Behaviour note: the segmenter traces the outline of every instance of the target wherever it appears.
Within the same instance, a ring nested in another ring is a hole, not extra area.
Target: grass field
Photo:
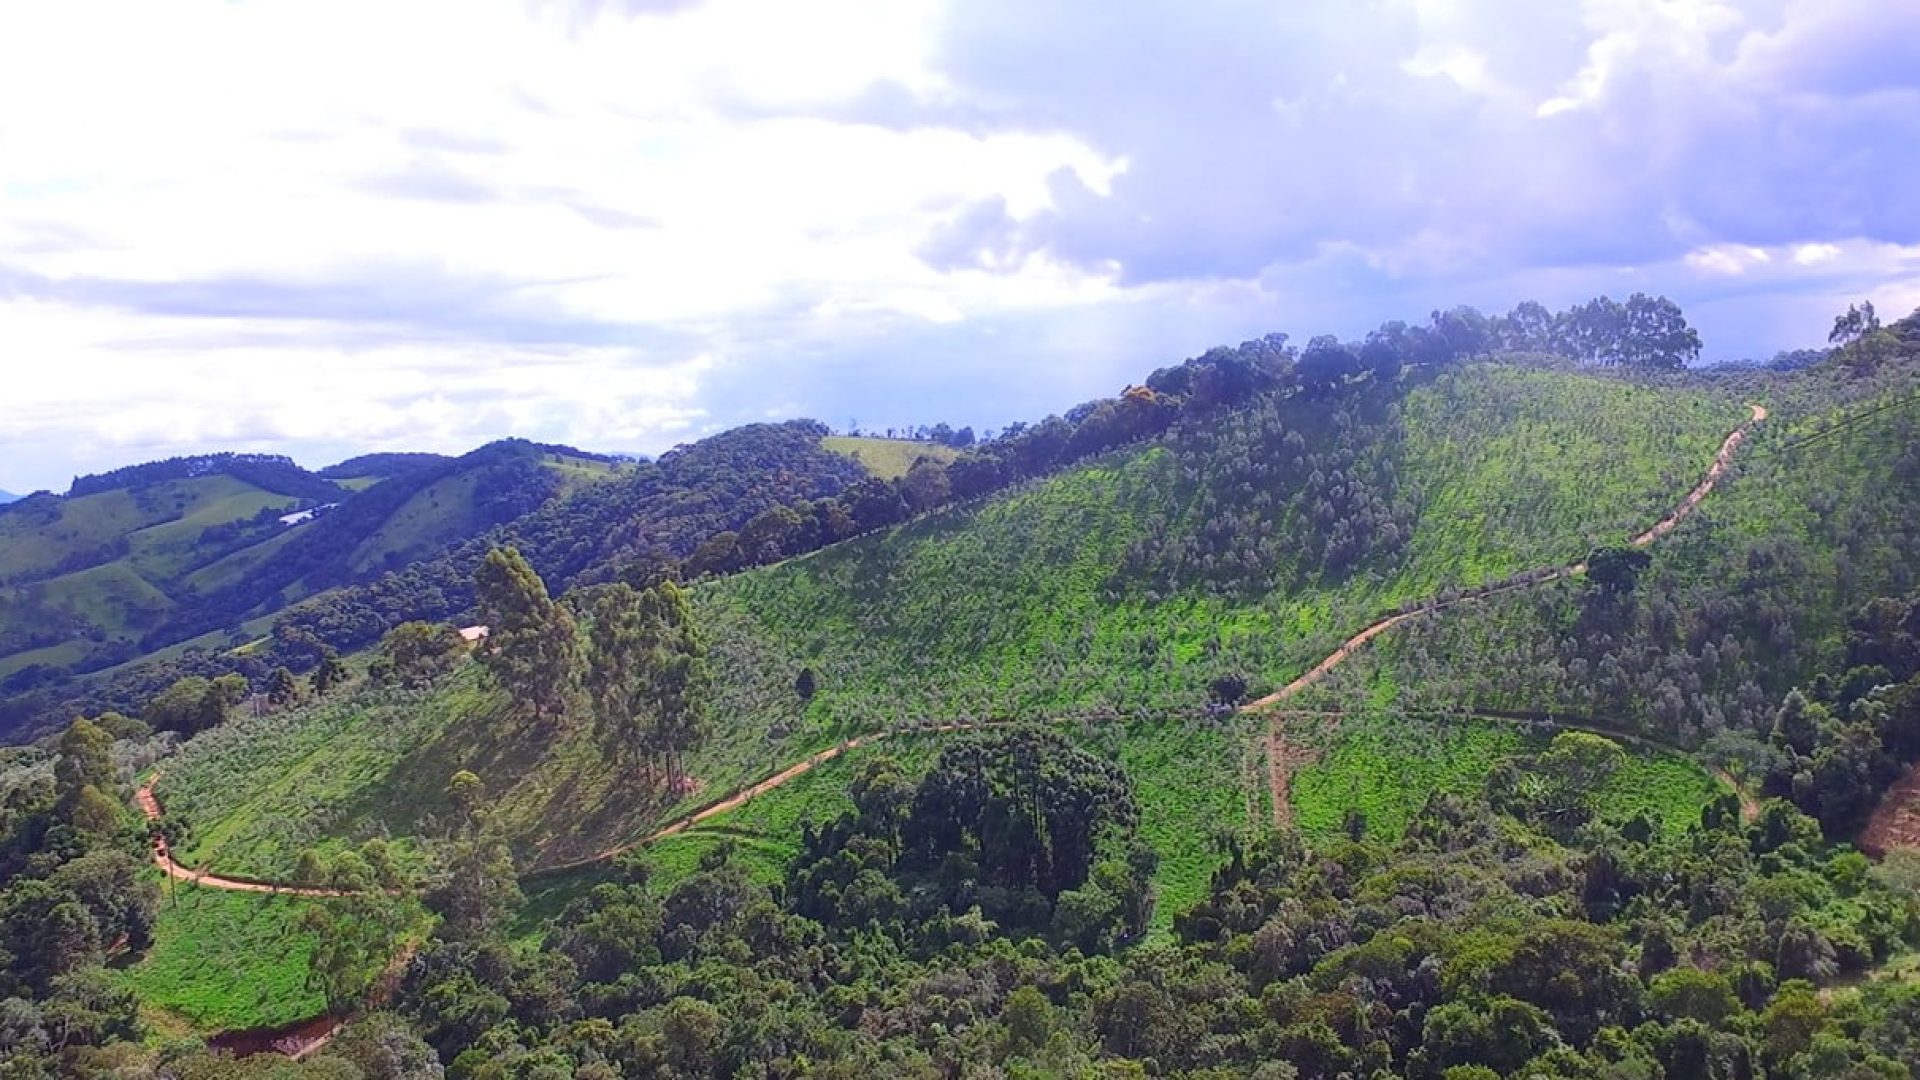
[[[199,486],[194,503],[178,518],[137,530],[130,535],[132,565],[145,577],[158,581],[170,580],[194,568],[204,557],[198,543],[201,533],[208,527],[251,518],[266,509],[286,510],[298,505],[298,499],[261,490],[229,476],[213,476],[185,482]]]
[[[218,564],[224,569],[196,577],[197,564],[211,556],[200,540],[207,528],[253,517],[263,509],[291,507],[298,500],[266,491],[229,475],[212,475],[47,502],[0,514],[0,578],[13,575],[26,581],[0,590],[0,616],[8,625],[41,630],[51,624],[70,628],[73,640],[59,647],[46,648],[44,636],[13,640],[42,645],[0,659],[0,676],[35,662],[67,667],[86,662],[95,642],[134,641],[175,612],[175,596],[168,593],[184,581],[202,589],[249,570],[257,561],[256,548],[246,548]]]
[[[283,1025],[316,1015],[325,1009],[324,996],[307,986],[309,962],[315,943],[312,935],[299,927],[302,914],[313,900],[219,890],[172,882],[164,892],[151,950],[136,964],[117,973],[146,1005],[160,1008],[201,1033]]]
[[[1290,795],[1296,826],[1307,836],[1325,838],[1339,834],[1349,808],[1364,812],[1369,834],[1397,839],[1434,792],[1465,794],[1482,790],[1488,772],[1505,757],[1544,750],[1551,733],[1531,731],[1515,723],[1471,718],[1430,720],[1373,714],[1348,717],[1336,729],[1322,734],[1320,759],[1293,774]],[[1598,799],[1601,818],[1620,823],[1644,812],[1665,834],[1674,835],[1698,821],[1701,810],[1725,789],[1699,765],[1674,752],[1623,743],[1627,761],[1608,783]]]
[[[88,654],[88,647],[82,642],[71,641],[12,654],[0,658],[0,678],[4,678],[23,668],[33,664],[46,664],[52,666],[67,666],[80,661]]]
[[[820,443],[828,451],[852,457],[858,461],[874,476],[890,479],[904,476],[918,459],[925,457],[944,462],[957,457],[960,451],[939,443],[869,437],[825,436]]]
[[[213,593],[238,583],[294,538],[300,527],[296,526],[283,529],[272,537],[229,554],[199,568],[186,576],[185,582],[193,588],[203,593]]]
[[[401,504],[381,526],[357,546],[349,561],[356,572],[378,570],[427,556],[478,531],[484,523],[475,499],[485,470],[467,469],[449,475],[425,487]],[[540,460],[541,465],[558,476],[564,489],[616,479],[625,467],[616,462],[604,462],[558,454],[546,454]]]
[[[297,501],[287,496],[273,494],[230,476],[214,475],[185,480],[167,481],[136,490],[116,489],[0,513],[0,577],[47,571],[72,553],[101,548],[125,536],[131,548],[128,556],[143,573],[167,577],[186,569],[183,561],[190,553],[193,540],[207,527],[252,516],[265,507],[290,505]]]
[[[473,531],[476,523],[474,494],[481,475],[475,470],[465,470],[443,478],[416,493],[393,512],[379,528],[358,545],[349,561],[356,572],[374,570],[428,554]]]

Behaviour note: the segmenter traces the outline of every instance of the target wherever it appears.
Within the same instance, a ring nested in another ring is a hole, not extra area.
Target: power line
[[[1771,448],[1763,448],[1751,456],[1757,458],[1775,455],[1799,448],[1839,434],[1888,412],[1920,402],[1920,392],[1907,397],[1879,404],[1865,411],[1843,419],[1830,428]]]

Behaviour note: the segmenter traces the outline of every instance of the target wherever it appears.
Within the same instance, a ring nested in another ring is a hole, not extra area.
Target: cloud
[[[1772,257],[1765,250],[1743,245],[1718,245],[1687,253],[1684,259],[1685,264],[1708,274],[1735,276],[1743,274],[1750,268],[1770,262]]]
[[[1594,0],[1579,8],[1567,5],[1380,3],[1356,20],[1349,4],[1221,5],[1200,13],[1121,3],[1083,25],[1077,4],[979,2],[958,7],[943,57],[958,89],[1024,124],[1075,135],[1130,164],[1108,197],[1063,182],[1050,213],[1026,232],[1032,241],[1091,268],[1117,262],[1128,282],[1254,276],[1266,266],[1312,259],[1325,244],[1353,244],[1417,273],[1457,274],[1458,263],[1394,255],[1394,249],[1439,248],[1471,254],[1482,269],[1665,262],[1712,243],[1766,244],[1853,236],[1907,242],[1920,226],[1919,192],[1901,180],[1920,162],[1920,66],[1871,59],[1871,78],[1831,79],[1851,51],[1912,59],[1910,17],[1864,1],[1737,5],[1696,0]]]
[[[404,199],[416,199],[433,202],[476,203],[492,201],[498,197],[494,189],[443,162],[430,158],[420,158],[394,169],[367,176],[359,182],[361,187],[374,194]]]
[[[285,6],[185,0],[164,6],[7,5],[0,17],[0,485],[18,490],[143,454],[247,445],[342,457],[364,444],[449,449],[510,433],[644,450],[781,407],[877,423],[1005,423],[1113,390],[1152,367],[1271,330],[1348,333],[1462,301],[1498,309],[1529,295],[1554,304],[1641,289],[1675,295],[1701,325],[1711,355],[1752,355],[1818,338],[1834,308],[1872,294],[1888,312],[1920,292],[1920,63],[1920,6],[1857,0],[1311,0],[1190,5],[1052,0],[618,0]]]

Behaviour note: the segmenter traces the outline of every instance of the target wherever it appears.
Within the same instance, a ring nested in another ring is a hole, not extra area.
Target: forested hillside
[[[215,529],[188,516],[133,536],[135,555],[164,530],[188,541],[178,560],[142,577],[153,562],[113,563],[16,589],[21,642],[50,650],[0,659],[0,672],[15,672],[0,688],[0,723],[53,722],[68,714],[114,708],[129,712],[182,675],[243,674],[261,686],[279,664],[304,672],[330,653],[362,648],[408,618],[448,618],[472,607],[471,570],[490,544],[513,541],[560,581],[595,572],[609,576],[615,562],[652,556],[684,557],[714,532],[739,527],[767,507],[836,492],[866,474],[856,462],[820,448],[821,426],[804,423],[747,427],[665,455],[656,463],[632,463],[510,439],[453,459],[424,455],[375,455],[324,470],[333,480],[300,472],[311,490],[324,490],[333,502],[310,519],[286,526],[277,519],[296,504],[291,498],[245,522],[228,522],[221,503]],[[80,542],[66,515],[101,519],[105,547],[127,547],[120,521],[91,505],[102,499],[163,500],[166,514],[184,514],[186,503],[163,488],[136,487],[66,500],[46,499],[48,522],[5,550],[24,560],[37,551],[71,551]],[[103,630],[83,620],[99,610],[113,635],[91,650],[83,642]],[[122,665],[96,678],[70,679],[109,663]],[[30,502],[0,518],[2,524],[36,505]],[[143,472],[119,482],[148,483]]]
[[[688,764],[703,790],[728,790],[848,735],[903,726],[1025,718],[1230,730],[1235,722],[1207,711],[1221,684],[1274,685],[1294,676],[1368,619],[1422,598],[1568,560],[1639,530],[1688,488],[1745,409],[1728,395],[1692,388],[1656,389],[1611,376],[1548,366],[1478,363],[1272,394],[1174,422],[1163,438],[1095,458],[1092,463],[769,568],[723,577],[690,593],[713,667],[713,735]],[[631,782],[584,703],[532,733],[498,691],[473,671],[450,675],[438,694],[461,705],[406,705],[414,690],[377,709],[328,706],[311,721],[287,716],[239,722],[196,741],[159,787],[172,806],[199,824],[192,856],[240,873],[285,873],[303,846],[323,838],[409,834],[445,812],[444,776],[461,767],[489,777],[499,823],[536,865],[580,857],[622,840],[687,797]],[[1237,749],[1208,756],[1213,781],[1237,787],[1243,764]],[[287,772],[290,779],[263,789],[234,782],[263,769]]]
[[[877,476],[803,424],[748,428],[553,497],[507,526],[287,611],[269,656],[312,655],[312,675],[272,670],[249,711],[245,676],[188,679],[0,764],[7,951],[62,932],[52,960],[16,964],[1,1048],[74,1071],[103,1070],[148,1023],[204,1033],[287,1021],[323,1004],[342,1015],[226,1043],[316,1050],[304,1065],[222,1064],[181,1047],[179,1074],[676,1076],[899,1075],[1299,1077],[1897,1076],[1920,1068],[1916,856],[1872,862],[1845,844],[1879,794],[1920,751],[1920,460],[1914,459],[1920,320],[1835,331],[1842,347],[1815,364],[1688,374],[1647,358],[1687,352],[1686,334],[1609,338],[1609,319],[1662,310],[1638,298],[1477,322],[1462,311],[1295,351],[1277,336],[1166,368],[1121,395],[963,448],[895,445]],[[119,801],[139,781],[170,872],[186,903],[161,904],[129,864],[140,833]],[[260,944],[226,965],[191,965],[196,946],[225,935]],[[363,551],[408,551],[408,531],[388,514]],[[457,613],[489,624],[477,642],[425,620]],[[398,460],[423,493],[442,464]]]

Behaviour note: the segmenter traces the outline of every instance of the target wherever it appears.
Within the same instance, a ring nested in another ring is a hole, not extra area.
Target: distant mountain
[[[450,459],[443,455],[428,453],[377,453],[358,456],[320,470],[316,474],[327,479],[341,481],[370,477],[385,478],[418,471],[445,463]]]
[[[523,516],[557,497],[619,477],[627,468],[586,453],[512,440],[455,459],[431,455],[374,455],[315,474],[278,455],[224,454],[168,459],[76,479],[65,495],[45,494],[11,503],[0,517],[0,697],[134,660],[182,641],[221,651],[267,634],[274,613],[326,589],[374,578]]]
[[[736,531],[761,512],[837,493],[869,474],[856,460],[821,447],[824,425],[797,421],[737,428],[647,462],[509,438],[455,458],[421,454],[369,454],[311,473],[284,459],[229,455],[154,463],[78,480],[69,494],[32,497],[0,515],[0,738],[35,712],[65,717],[73,694],[89,699],[84,711],[133,707],[185,670],[261,657],[298,663],[300,641],[348,650],[369,643],[405,617],[449,618],[469,605],[473,568],[493,543],[513,542],[559,586],[588,574],[604,581],[615,563],[654,555],[684,559],[710,536]],[[97,703],[83,685],[106,670],[116,690]],[[164,649],[179,663],[139,663]],[[251,647],[272,636],[273,648]]]
[[[17,501],[22,497],[0,489],[0,504],[5,504]]]

